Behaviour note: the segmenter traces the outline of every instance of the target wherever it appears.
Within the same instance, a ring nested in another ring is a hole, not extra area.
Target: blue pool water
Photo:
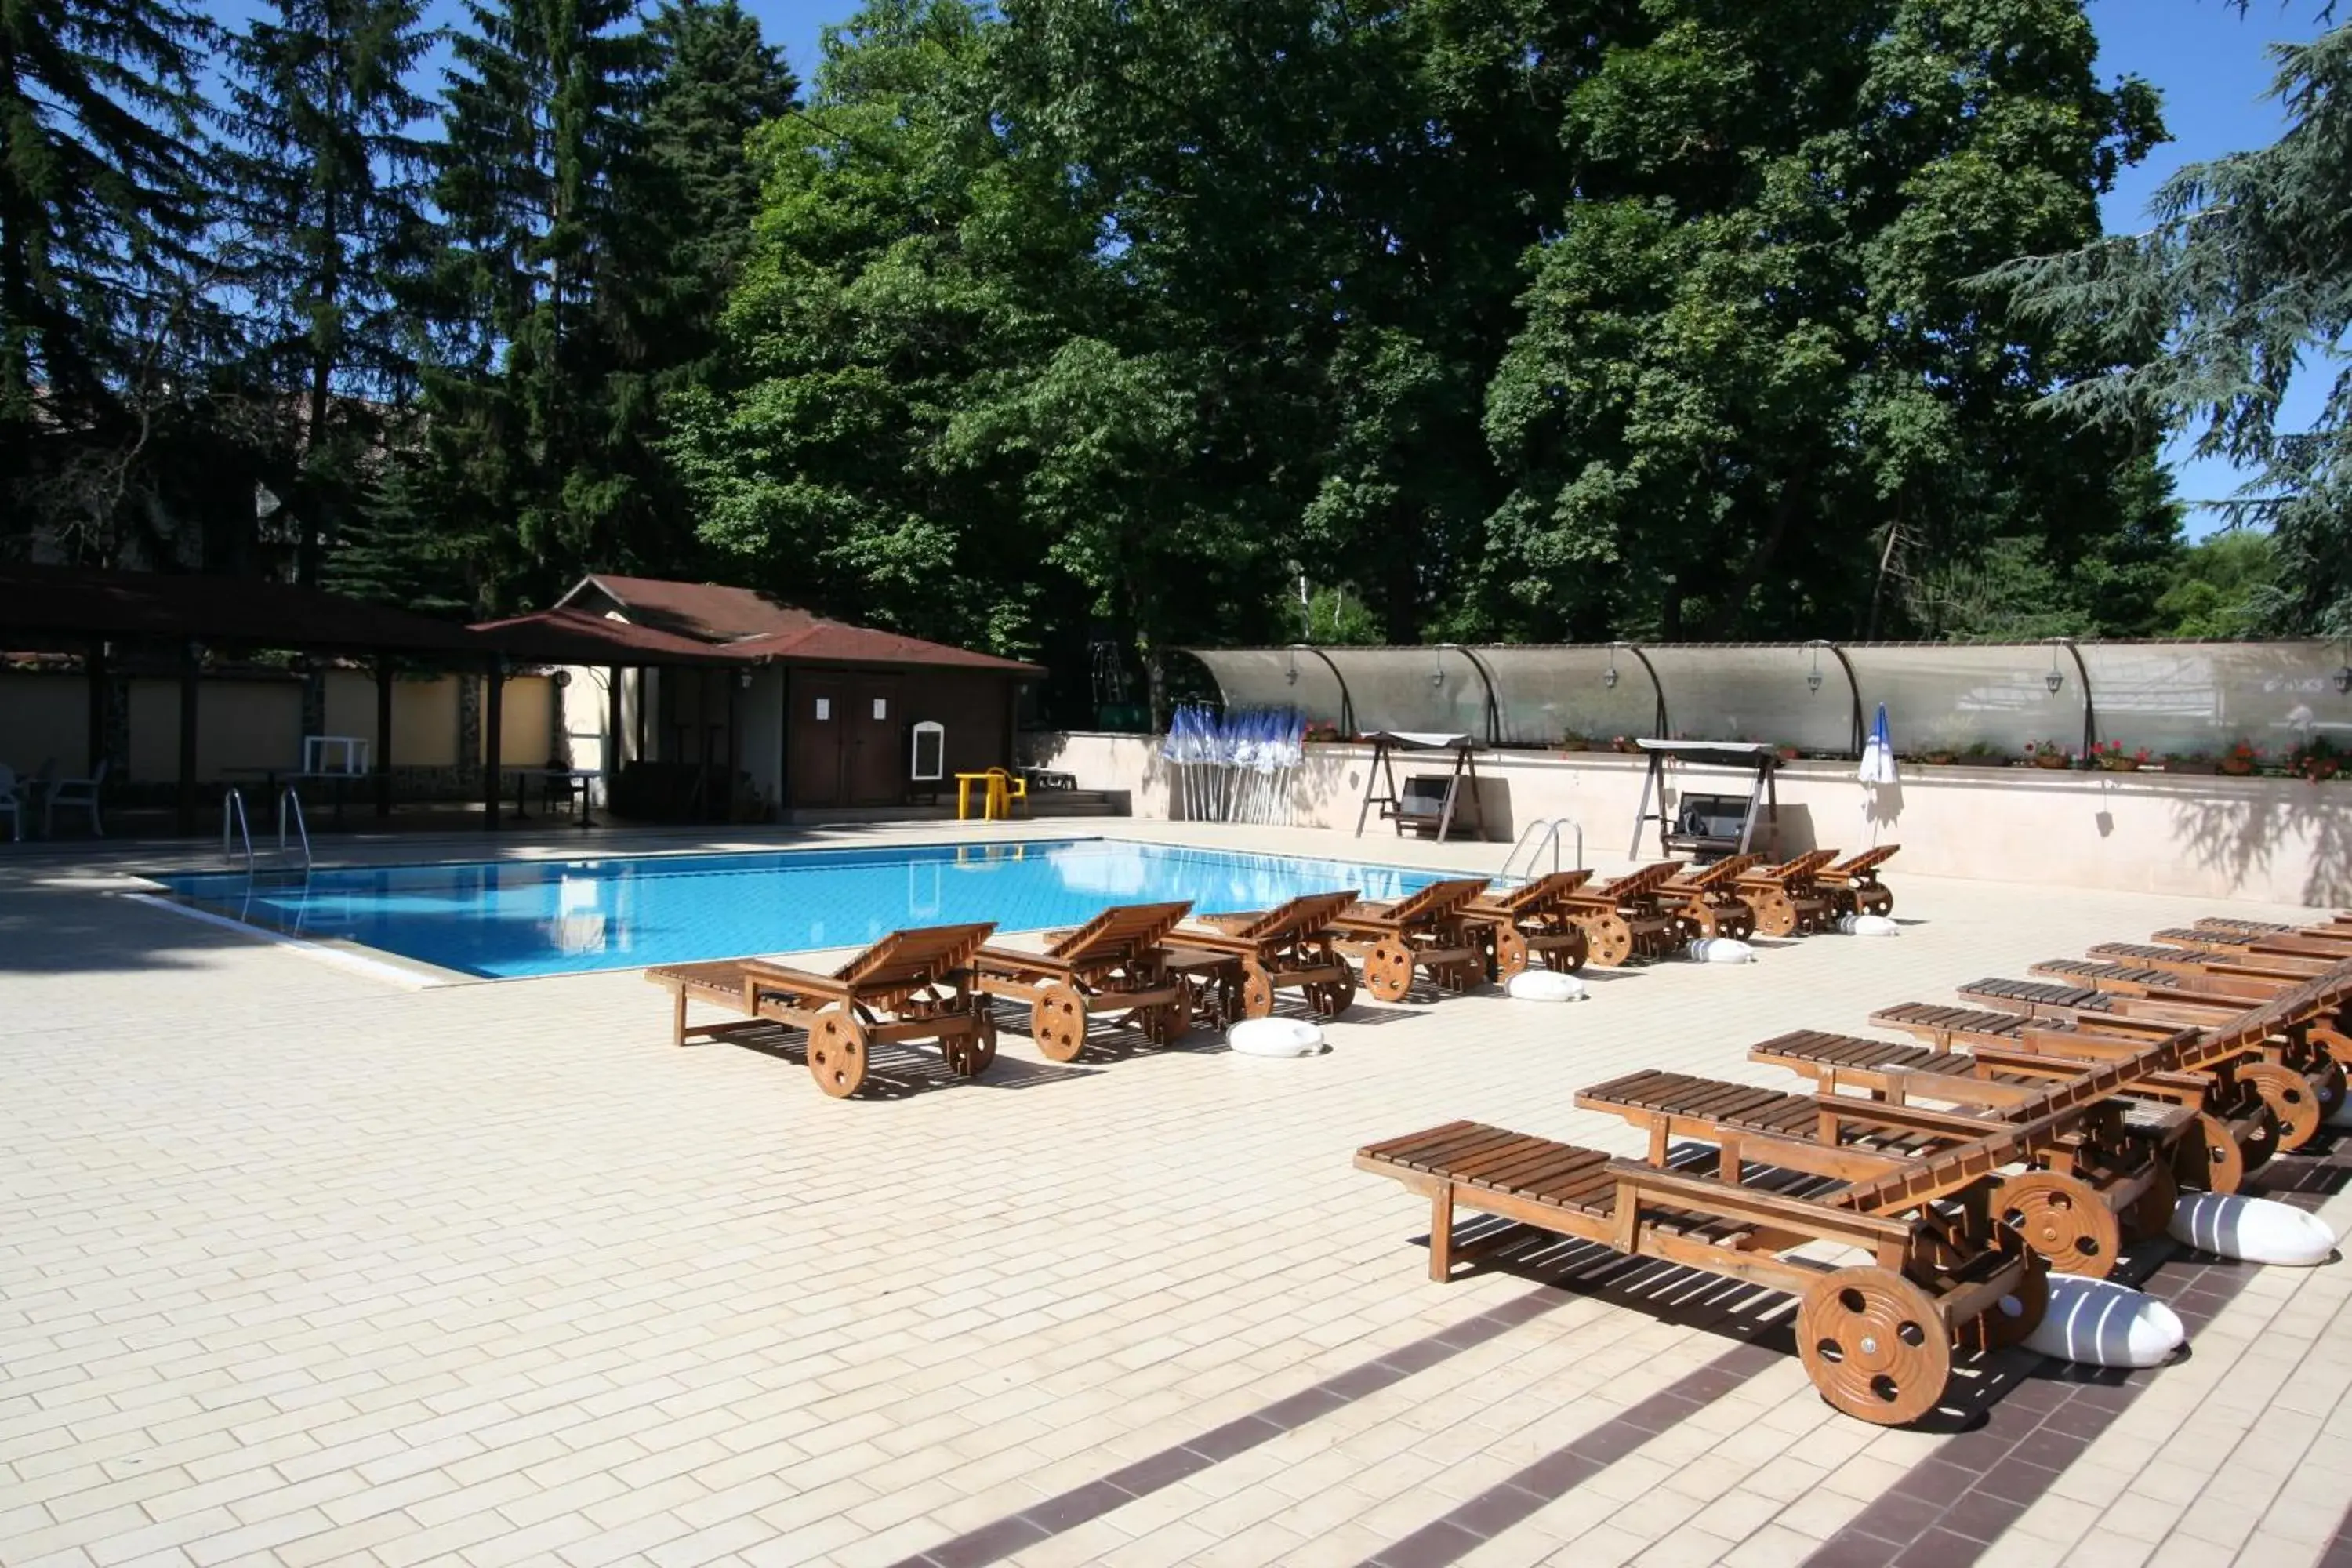
[[[467,974],[493,978],[530,976],[862,944],[903,927],[992,920],[1005,933],[1079,923],[1110,903],[1191,899],[1199,912],[1263,909],[1301,893],[1354,888],[1370,899],[1394,899],[1427,884],[1437,873],[1321,859],[1208,850],[1099,838],[1044,842],[335,869],[314,872],[305,886],[224,873],[157,878],[185,902],[264,928],[307,937],[344,940]]]

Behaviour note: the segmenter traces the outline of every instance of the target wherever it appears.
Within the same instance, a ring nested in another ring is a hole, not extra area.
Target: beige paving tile
[[[1573,1105],[1579,1087],[1644,1065],[1771,1084],[1744,1047],[1794,1026],[1856,1027],[1870,1009],[2208,910],[2182,900],[1898,878],[1906,927],[1896,942],[1806,942],[1736,970],[1675,964],[1597,977],[1586,1005],[1532,1008],[1490,993],[1373,1009],[1331,1026],[1327,1057],[1267,1064],[1209,1047],[1047,1068],[1015,1028],[983,1082],[839,1104],[816,1094],[797,1062],[744,1047],[667,1047],[661,999],[627,972],[409,992],[107,896],[86,879],[0,865],[0,922],[24,943],[0,984],[0,1102],[29,1134],[0,1151],[0,1560],[314,1564],[878,1562],[938,1544],[1279,1406],[1293,1425],[1021,1552],[1020,1562],[1360,1563],[1723,1353],[1727,1333],[1498,1269],[1441,1288],[1422,1278],[1423,1208],[1348,1163],[1363,1141],[1462,1115],[1633,1153],[1627,1129]],[[2068,1563],[2316,1548],[2334,1534],[2352,1444],[2352,1278],[2323,1269],[2255,1273],[2183,1364],[2167,1369],[2029,1515],[2035,1542],[2073,1534]],[[1465,1563],[1799,1561],[1945,1439],[1856,1426],[1825,1410],[1792,1363],[1775,1364],[1475,1548]],[[1504,848],[1134,823],[1142,837],[1491,869]],[[1530,1300],[1540,1310],[1367,1390],[1365,1368]],[[892,828],[803,842],[913,842],[937,831]],[[1277,1405],[1334,1378],[1351,1394],[1307,1408]]]

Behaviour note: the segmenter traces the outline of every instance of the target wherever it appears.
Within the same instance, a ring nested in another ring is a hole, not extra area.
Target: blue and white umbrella
[[[1863,752],[1857,774],[1858,780],[1867,785],[1882,785],[1896,783],[1897,772],[1886,707],[1882,701],[1877,707],[1871,732]]]

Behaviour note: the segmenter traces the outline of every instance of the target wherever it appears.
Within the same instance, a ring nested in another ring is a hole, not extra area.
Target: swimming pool
[[[1110,903],[1190,899],[1200,911],[1261,909],[1302,893],[1351,888],[1377,900],[1400,897],[1433,881],[1439,873],[1346,862],[1093,838],[1072,840],[333,869],[312,872],[306,884],[229,873],[156,877],[182,901],[261,928],[314,939],[341,940],[486,979],[544,975],[866,943],[901,927],[992,920],[1006,933],[1079,923]]]

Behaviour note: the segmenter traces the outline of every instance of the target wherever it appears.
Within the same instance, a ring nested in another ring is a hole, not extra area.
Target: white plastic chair
[[[23,816],[22,787],[13,769],[0,763],[0,812],[7,816],[10,823],[12,842],[21,842],[23,837]]]
[[[101,759],[95,772],[88,778],[58,780],[50,787],[44,801],[44,837],[54,837],[54,815],[59,805],[88,809],[93,836],[104,837],[100,810],[100,789],[110,767],[110,759]]]

